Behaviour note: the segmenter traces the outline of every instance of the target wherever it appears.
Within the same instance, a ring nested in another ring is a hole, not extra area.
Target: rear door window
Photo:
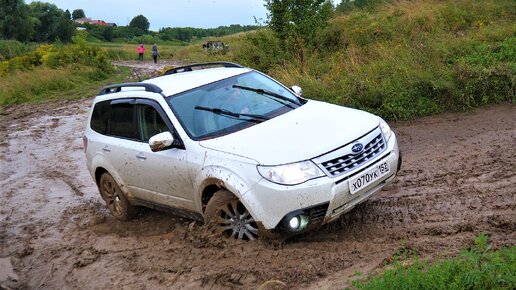
[[[111,111],[109,121],[109,135],[135,140],[139,140],[138,127],[137,129],[136,116],[135,105],[128,103],[121,103],[117,104],[111,104]]]

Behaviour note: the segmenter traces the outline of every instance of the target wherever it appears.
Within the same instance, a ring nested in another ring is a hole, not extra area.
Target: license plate
[[[354,178],[350,179],[349,183],[350,193],[353,194],[379,179],[389,173],[390,170],[389,165],[386,161],[377,165],[373,168],[358,176]]]

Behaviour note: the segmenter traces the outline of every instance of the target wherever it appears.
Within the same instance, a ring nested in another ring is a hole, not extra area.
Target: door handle
[[[136,156],[137,159],[141,160],[145,160],[148,158],[142,153],[138,153]]]
[[[105,146],[104,146],[102,150],[106,152],[111,152],[111,148],[110,150],[107,145]]]

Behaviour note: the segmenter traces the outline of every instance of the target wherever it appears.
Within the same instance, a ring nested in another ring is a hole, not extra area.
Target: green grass
[[[296,55],[282,51],[279,39],[268,29],[236,36],[222,38],[230,47],[228,54],[212,56],[193,46],[177,51],[180,57],[201,60],[230,60],[265,72],[289,86],[300,85],[306,97],[366,110],[391,120],[402,120],[449,111],[462,111],[489,103],[516,102],[516,9],[516,2],[512,0],[492,0],[480,1],[458,0],[428,0],[406,1],[385,1],[368,9],[355,9],[345,15],[338,15],[331,19],[328,26],[317,33],[314,47],[302,47]]]
[[[9,74],[0,79],[0,106],[27,103],[39,103],[67,99],[77,99],[94,96],[98,93],[99,89],[104,85],[108,83],[117,83],[126,81],[130,74],[130,70],[126,68],[116,69],[114,72],[106,73],[97,69],[85,66],[67,66],[54,69],[46,67],[39,67],[29,71],[17,71]]]
[[[94,43],[94,44],[106,50],[109,58],[113,60],[138,60],[138,55],[136,49],[138,44],[126,43],[116,43],[98,42]],[[179,42],[158,43],[158,49],[161,59],[172,59],[177,58],[178,51],[187,46],[195,47],[193,46],[201,46],[202,40],[198,40],[200,41],[195,41],[190,44]],[[146,50],[144,56],[144,60],[152,60],[152,47],[153,43],[144,43]],[[183,60],[182,58],[179,59]]]
[[[482,234],[475,239],[475,244],[469,249],[464,251],[456,258],[442,260],[431,264],[416,259],[412,265],[406,266],[399,260],[394,262],[394,266],[378,276],[371,277],[364,281],[355,281],[352,285],[358,289],[449,289],[516,289],[516,246],[509,247],[494,251],[488,243],[488,235]]]

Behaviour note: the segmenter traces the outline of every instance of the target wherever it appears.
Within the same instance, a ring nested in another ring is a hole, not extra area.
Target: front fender
[[[195,179],[195,188],[198,188],[195,203],[202,210],[202,195],[205,189],[209,186],[214,185],[220,188],[225,188],[234,194],[248,209],[252,215],[251,209],[249,209],[242,196],[252,188],[259,180],[247,180],[236,172],[227,168],[216,165],[205,167],[201,170],[200,170]]]
[[[195,186],[199,191],[197,195],[200,198],[205,188],[210,185],[216,185],[221,188],[226,188],[234,194],[239,198],[248,191],[250,187],[246,183],[243,178],[233,171],[221,166],[214,165],[201,169],[199,173],[195,179]]]

